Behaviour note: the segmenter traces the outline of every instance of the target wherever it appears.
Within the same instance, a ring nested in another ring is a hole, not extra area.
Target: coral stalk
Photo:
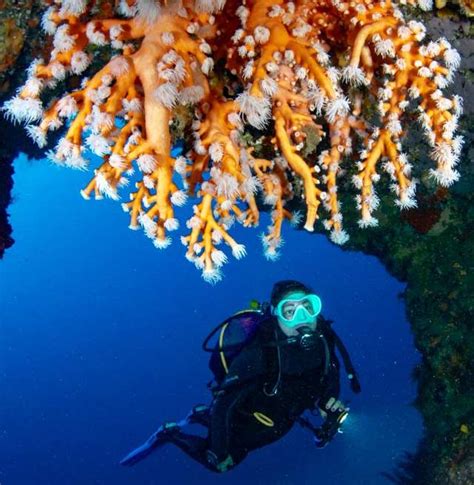
[[[425,27],[419,22],[405,19],[399,5],[409,3],[427,10],[432,2],[365,0],[353,3],[336,0],[249,0],[244,2],[217,0],[180,1],[126,0],[116,1],[116,18],[97,18],[95,0],[51,0],[42,20],[43,29],[54,38],[49,60],[38,60],[29,68],[27,81],[4,108],[13,120],[26,123],[29,135],[43,148],[49,131],[65,128],[65,134],[48,156],[58,164],[86,170],[90,151],[103,159],[89,184],[81,192],[84,198],[118,198],[131,183],[130,200],[121,205],[130,215],[130,228],[141,227],[159,249],[171,243],[169,234],[180,227],[174,208],[193,200],[193,213],[186,224],[190,232],[182,237],[187,257],[201,269],[206,280],[216,282],[221,276],[221,266],[228,260],[218,244],[227,244],[236,258],[241,258],[246,250],[229,235],[234,222],[256,227],[262,207],[270,208],[271,222],[262,239],[267,259],[278,258],[284,220],[299,224],[301,214],[288,208],[301,199],[306,207],[304,228],[312,232],[320,219],[335,244],[347,242],[338,192],[352,180],[362,228],[377,225],[378,198],[376,187],[391,189],[401,210],[416,206],[416,180],[403,146],[408,124],[415,113],[426,136],[436,166],[429,173],[440,185],[449,186],[460,178],[456,167],[464,140],[455,134],[463,100],[443,94],[461,60],[446,39],[425,41]],[[173,137],[170,128],[185,108],[193,118],[184,135],[184,155],[172,156]],[[69,77],[83,78],[81,86],[44,106],[48,88],[66,88]]]

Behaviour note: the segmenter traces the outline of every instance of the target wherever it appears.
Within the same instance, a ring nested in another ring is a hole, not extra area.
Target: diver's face
[[[316,328],[317,315],[313,317],[309,315],[314,313],[314,309],[310,300],[305,298],[305,293],[299,292],[293,292],[283,296],[280,302],[284,302],[280,309],[280,315],[277,315],[277,320],[280,328],[286,336],[290,337],[298,335],[298,329],[305,327],[314,332]],[[299,314],[307,315],[305,318],[295,318]]]

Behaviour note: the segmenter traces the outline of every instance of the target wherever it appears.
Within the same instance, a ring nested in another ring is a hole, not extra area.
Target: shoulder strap
[[[329,372],[329,368],[331,364],[331,359],[330,352],[328,344],[324,335],[321,335],[321,339],[323,343],[324,347],[325,359],[324,369],[324,373],[323,376],[327,376],[328,372]]]
[[[340,338],[332,328],[330,325],[333,322],[330,320],[325,320],[323,317],[321,321],[322,322],[326,333],[333,338],[335,346],[341,356],[350,384],[351,388],[354,393],[361,393],[361,385],[354,367],[349,354],[345,346]]]

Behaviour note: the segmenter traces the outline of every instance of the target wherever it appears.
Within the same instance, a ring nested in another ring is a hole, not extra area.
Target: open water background
[[[406,451],[414,451],[422,432],[421,418],[411,404],[417,391],[410,375],[418,359],[399,295],[405,287],[389,276],[376,258],[343,251],[324,238],[285,227],[283,257],[275,263],[264,260],[257,231],[235,227],[233,235],[247,246],[248,256],[240,262],[234,261],[224,267],[225,279],[216,286],[207,285],[186,258],[178,237],[166,251],[157,251],[142,233],[128,230],[128,217],[114,201],[83,201],[78,192],[91,175],[20,157],[16,160],[14,202],[10,209],[16,243],[0,262],[0,485],[106,485],[257,484],[262,485],[351,484],[382,485],[390,482],[380,474],[391,470]],[[213,475],[169,445],[132,469],[123,469],[116,463],[132,448],[144,441],[164,420],[181,419],[196,402],[209,402],[207,356],[201,350],[201,341],[208,331],[230,314],[247,306],[251,299],[267,300],[274,280],[297,278],[312,286],[322,296],[324,316],[335,320],[334,328],[346,344],[362,379],[363,394],[352,396],[343,378],[343,397],[350,401],[351,413],[343,432],[324,450],[316,450],[308,433],[297,427],[280,442],[255,452],[230,474]]]

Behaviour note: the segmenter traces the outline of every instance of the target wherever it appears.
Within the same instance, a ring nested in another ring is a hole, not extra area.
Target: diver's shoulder
[[[319,314],[317,318],[317,323],[320,325],[331,327],[334,322],[334,320],[327,318],[322,314]]]

